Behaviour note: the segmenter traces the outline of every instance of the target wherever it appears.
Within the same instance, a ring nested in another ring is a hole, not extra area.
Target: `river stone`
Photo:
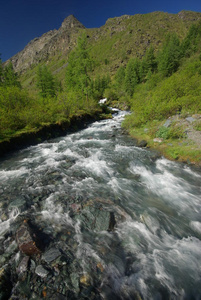
[[[114,230],[114,227],[116,223],[114,213],[106,210],[102,207],[96,207],[89,205],[84,208],[81,213],[76,217],[81,221],[84,228],[88,228],[89,230],[104,231],[110,231]]]
[[[162,143],[163,141],[163,139],[161,138],[154,138],[153,141],[158,143]]]
[[[61,252],[57,249],[56,248],[52,248],[50,249],[43,254],[42,259],[48,263],[52,262],[54,260],[60,256],[61,256]]]
[[[147,141],[145,140],[143,140],[138,143],[138,147],[141,147],[142,148],[147,146]]]
[[[164,127],[168,128],[168,126],[169,128],[172,123],[173,122],[169,119],[167,120],[166,121],[163,126]]]
[[[1,268],[0,271],[0,299],[2,300],[6,299],[10,299],[10,297],[12,289],[12,284],[10,278],[10,271],[7,265],[5,268]]]
[[[23,198],[18,198],[16,199],[9,204],[8,209],[9,210],[11,210],[16,207],[22,211],[26,208],[26,200]]]
[[[30,256],[25,256],[20,263],[17,269],[17,273],[22,273],[27,271],[30,258],[28,257]]]
[[[49,273],[42,265],[38,265],[35,270],[35,273],[39,276],[43,278],[47,277],[48,273]]]
[[[80,282],[82,285],[89,286],[91,283],[91,279],[89,274],[85,274],[80,277]]]
[[[29,226],[25,220],[24,222],[18,230],[16,236],[17,243],[20,250],[20,251],[29,256],[35,255],[36,254],[40,254],[41,251],[39,249],[36,245],[35,241],[32,237],[33,234]]]
[[[194,123],[192,122],[197,121],[192,117],[187,117],[186,120],[190,123]]]

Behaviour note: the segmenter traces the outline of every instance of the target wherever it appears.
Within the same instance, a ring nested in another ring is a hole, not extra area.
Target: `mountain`
[[[12,63],[15,70],[20,73],[23,72],[29,68],[34,64],[36,64],[42,61],[47,61],[49,58],[49,56],[53,56],[61,52],[64,54],[74,47],[76,43],[76,40],[80,30],[85,28],[73,15],[69,15],[63,22],[61,26],[58,30],[52,30],[42,35],[41,37],[33,39],[23,50],[11,58]]]
[[[86,31],[90,48],[90,53],[96,63],[94,74],[103,74],[105,73],[114,74],[120,65],[125,65],[128,61],[130,57],[137,57],[142,58],[151,43],[154,47],[155,51],[160,48],[165,39],[166,35],[170,32],[176,32],[180,39],[185,36],[191,25],[201,19],[201,13],[189,11],[182,11],[177,14],[171,14],[163,12],[155,12],[146,14],[126,15],[119,17],[108,19],[103,27],[97,28],[87,29],[72,15],[68,16],[63,22],[61,26],[58,30],[52,30],[33,40],[20,52],[11,58],[15,70],[22,75],[22,82],[24,82],[24,86],[30,86],[34,83],[35,69],[35,65],[47,63],[54,75],[57,73],[60,80],[64,78],[66,64],[67,64],[69,52],[76,46],[76,42],[78,37],[82,31]]]

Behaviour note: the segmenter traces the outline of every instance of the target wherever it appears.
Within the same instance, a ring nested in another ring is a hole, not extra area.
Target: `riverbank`
[[[132,137],[137,139],[140,146],[140,143],[145,146],[159,151],[162,155],[170,160],[178,161],[187,163],[195,165],[201,167],[201,130],[200,132],[201,115],[199,114],[189,116],[185,116],[175,115],[163,121],[154,121],[147,124],[139,128],[137,127],[129,128],[128,132]],[[142,144],[141,141],[145,141]]]
[[[29,146],[36,145],[47,140],[58,137],[66,135],[67,133],[71,133],[76,131],[80,129],[84,129],[87,125],[97,120],[106,119],[111,117],[110,112],[105,109],[105,107],[101,107],[91,113],[81,113],[72,116],[68,119],[63,121],[52,124],[45,124],[40,126],[40,128],[25,129],[22,131],[15,132],[15,134],[1,141],[0,142],[0,155],[1,157],[7,154],[7,153],[22,149]]]

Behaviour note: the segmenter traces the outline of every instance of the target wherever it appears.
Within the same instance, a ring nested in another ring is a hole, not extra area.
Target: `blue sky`
[[[132,15],[140,13],[141,14],[157,11],[163,11],[171,13],[177,13],[182,10],[189,10],[201,12],[201,0],[152,0],[103,0],[99,1],[93,0],[2,0],[0,7],[0,51],[2,60],[4,61],[23,49],[29,41],[36,37],[40,36],[44,33],[50,30],[59,28],[64,18],[71,14],[72,14],[87,28],[99,27],[105,24],[106,19],[127,14]]]

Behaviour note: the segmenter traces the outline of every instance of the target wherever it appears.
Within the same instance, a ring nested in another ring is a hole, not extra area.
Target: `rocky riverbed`
[[[166,160],[153,151],[137,147],[137,141],[130,138],[121,128],[121,123],[126,112],[115,111],[113,119],[95,122],[80,131],[30,147],[7,156],[0,163],[0,299],[109,299],[192,299],[201,297],[200,264],[201,253],[200,184],[201,173],[199,169]]]

